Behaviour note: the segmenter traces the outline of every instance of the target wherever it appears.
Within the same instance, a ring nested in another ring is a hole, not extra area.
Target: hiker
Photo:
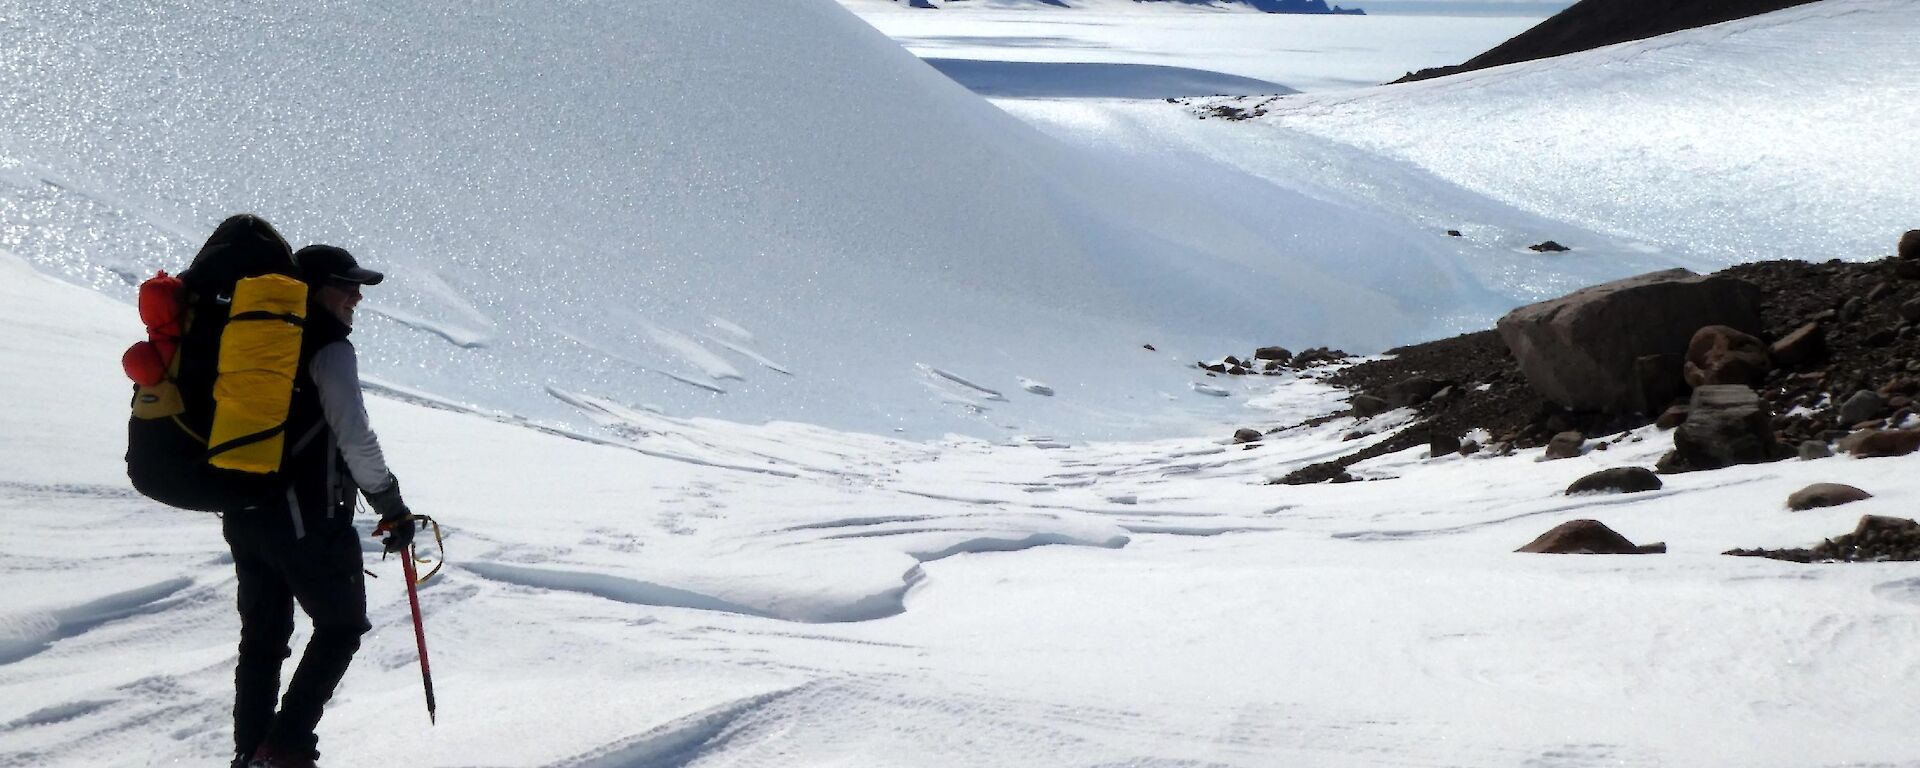
[[[287,481],[283,496],[224,513],[222,526],[237,571],[241,627],[234,710],[235,768],[308,768],[318,757],[315,728],[369,627],[360,549],[352,523],[356,492],[363,493],[381,518],[374,535],[385,534],[385,551],[405,553],[416,526],[383,456],[363,402],[355,350],[348,338],[362,288],[380,284],[383,274],[360,267],[349,251],[315,244],[294,253],[293,260],[309,291],[294,388],[284,433],[286,446],[281,475]],[[288,657],[296,601],[312,621],[313,634],[276,710],[283,660]]]

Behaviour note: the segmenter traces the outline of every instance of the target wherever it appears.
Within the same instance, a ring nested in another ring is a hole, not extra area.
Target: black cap
[[[294,254],[295,263],[300,269],[305,280],[312,285],[321,285],[327,282],[344,282],[370,286],[379,284],[384,278],[384,274],[360,267],[352,255],[344,249],[327,245],[310,245],[302,248]]]

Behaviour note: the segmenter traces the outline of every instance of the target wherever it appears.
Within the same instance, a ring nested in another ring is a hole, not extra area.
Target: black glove
[[[412,514],[402,499],[397,480],[390,476],[388,486],[384,491],[365,494],[369,502],[382,517],[374,532],[375,536],[386,535],[384,543],[386,553],[397,553],[405,551],[412,543],[416,527]]]

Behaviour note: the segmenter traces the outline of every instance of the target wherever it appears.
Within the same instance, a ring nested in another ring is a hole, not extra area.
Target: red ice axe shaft
[[[416,638],[425,695],[426,706],[431,724],[436,721],[435,713],[436,707],[421,612],[417,593],[413,546],[409,545],[403,555],[403,567],[406,580],[414,630]]]

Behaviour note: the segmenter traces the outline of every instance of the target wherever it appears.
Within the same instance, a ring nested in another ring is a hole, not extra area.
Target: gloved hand
[[[388,486],[382,491],[365,494],[369,502],[382,518],[374,531],[375,536],[385,535],[384,548],[387,553],[403,553],[413,541],[416,526],[412,514],[402,499],[397,479],[390,476]]]

